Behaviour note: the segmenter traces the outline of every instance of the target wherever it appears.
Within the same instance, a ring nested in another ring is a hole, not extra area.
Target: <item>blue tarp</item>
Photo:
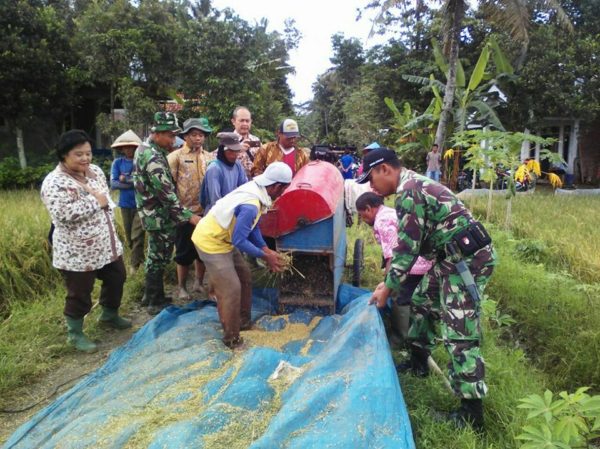
[[[338,315],[322,317],[307,338],[285,344],[281,349],[265,346],[251,346],[245,351],[230,351],[221,342],[221,329],[215,306],[207,302],[197,302],[184,307],[170,307],[142,327],[126,345],[113,352],[105,365],[90,375],[18,429],[6,443],[4,449],[61,448],[65,449],[92,448],[246,448],[259,449],[302,448],[414,448],[411,427],[381,320],[375,306],[368,306],[365,294],[352,302],[347,298],[360,292],[343,285],[339,297],[348,303]],[[296,323],[309,323],[314,318],[310,312],[299,310],[285,319],[265,314],[265,302],[255,297],[255,304],[260,306],[253,313],[258,326],[281,334],[292,331]],[[269,379],[277,370],[278,379]]]

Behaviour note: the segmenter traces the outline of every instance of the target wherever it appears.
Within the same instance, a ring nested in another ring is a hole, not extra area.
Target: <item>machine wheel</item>
[[[353,277],[352,286],[360,287],[361,275],[364,264],[364,241],[361,239],[357,239],[354,244],[353,263],[352,267],[353,269]]]

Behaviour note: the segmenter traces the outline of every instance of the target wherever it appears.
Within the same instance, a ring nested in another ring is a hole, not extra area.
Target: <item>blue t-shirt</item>
[[[128,159],[124,157],[114,159],[111,169],[111,179],[110,184],[112,189],[120,190],[118,205],[120,208],[136,209],[135,194],[132,176],[133,166],[133,159]],[[125,175],[126,182],[119,181],[120,175]]]
[[[350,155],[346,154],[340,158],[340,161],[343,168],[347,170],[347,171],[342,170],[342,175],[344,179],[352,179],[353,177],[353,173],[350,167],[354,162],[354,158]]]
[[[202,184],[200,198],[200,202],[205,214],[210,210],[218,200],[248,181],[245,172],[239,160],[236,160],[235,164],[230,167],[218,160],[209,164]]]

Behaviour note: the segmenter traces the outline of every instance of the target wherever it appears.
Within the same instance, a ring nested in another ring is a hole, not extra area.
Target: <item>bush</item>
[[[0,162],[0,189],[14,189],[33,188],[39,186],[47,174],[54,169],[55,164],[50,163],[41,165],[34,167],[26,167],[25,169],[21,169],[16,158],[9,157]]]

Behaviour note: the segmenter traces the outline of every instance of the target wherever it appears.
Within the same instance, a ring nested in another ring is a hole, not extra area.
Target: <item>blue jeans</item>
[[[440,181],[441,172],[439,171],[427,171],[426,174],[426,176],[435,181],[438,182]]]

